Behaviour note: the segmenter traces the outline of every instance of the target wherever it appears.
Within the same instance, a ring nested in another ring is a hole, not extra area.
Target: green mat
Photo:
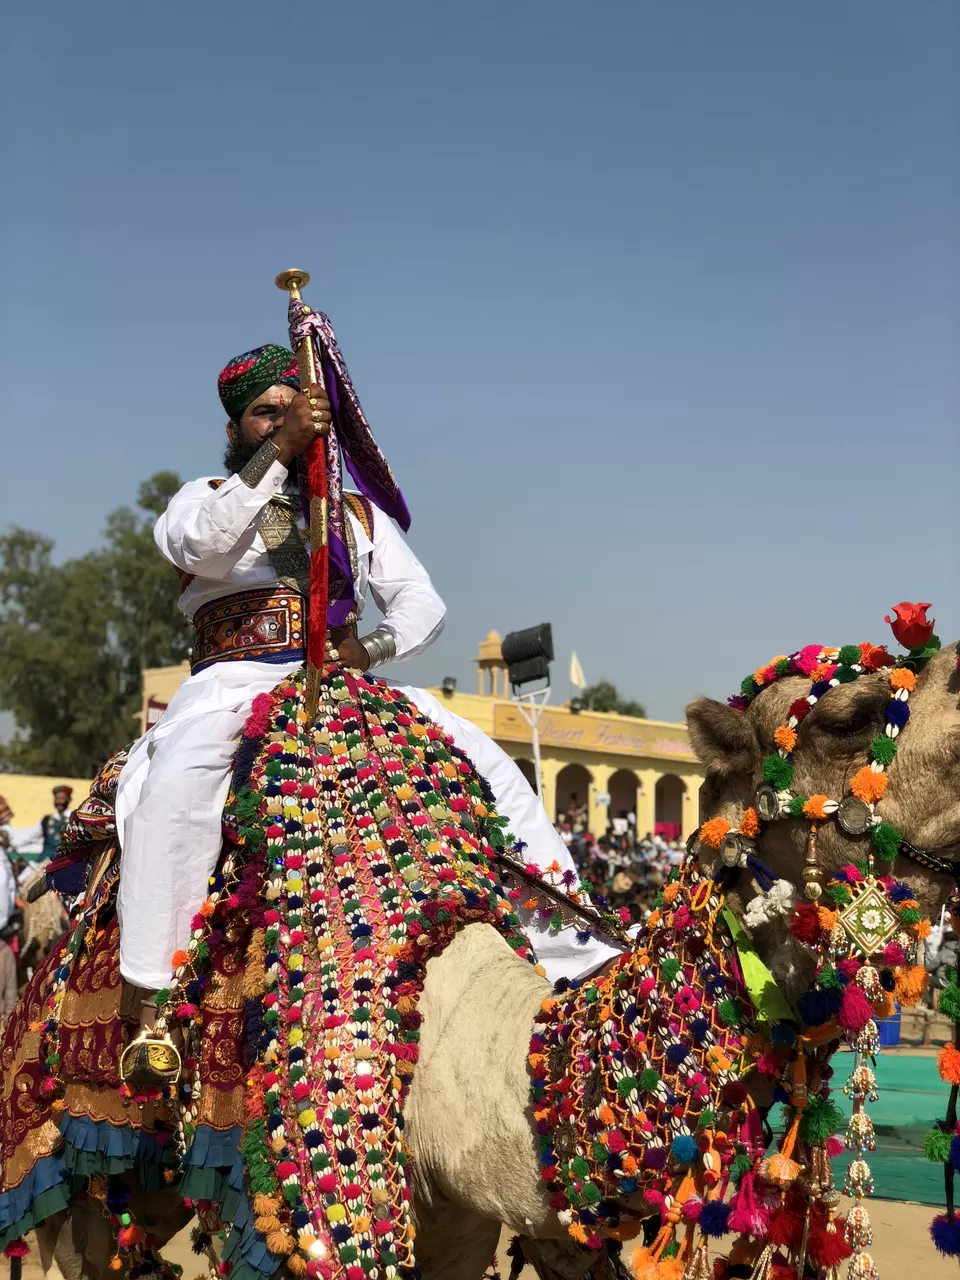
[[[945,1115],[949,1088],[939,1077],[935,1056],[909,1056],[883,1049],[878,1056],[876,1070],[879,1100],[866,1106],[875,1126],[876,1150],[865,1155],[874,1177],[876,1197],[942,1206],[944,1202],[943,1166],[926,1160],[923,1150],[923,1138],[935,1121]],[[834,1058],[833,1098],[847,1117],[852,1113],[851,1101],[841,1092],[852,1070],[853,1054],[839,1051]],[[839,1187],[854,1153],[846,1152],[832,1162],[836,1183]]]

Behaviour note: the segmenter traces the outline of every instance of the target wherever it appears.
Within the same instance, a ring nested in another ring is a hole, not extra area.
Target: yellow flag
[[[586,687],[586,680],[576,653],[572,652],[571,656],[569,676],[569,683],[575,686],[582,690]]]

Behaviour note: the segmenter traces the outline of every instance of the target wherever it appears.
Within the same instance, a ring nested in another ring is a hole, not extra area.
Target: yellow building
[[[546,707],[539,723],[544,806],[553,819],[573,804],[588,806],[588,827],[595,834],[603,834],[613,817],[634,811],[639,835],[660,830],[666,837],[687,836],[699,823],[699,791],[704,771],[691,752],[686,725],[589,711],[574,712],[567,704]],[[531,731],[515,702],[510,700],[498,633],[492,631],[478,647],[479,686],[477,695],[431,687],[430,692],[456,714],[475,724],[508,752],[534,786],[534,773]],[[190,669],[187,664],[144,671],[143,721],[146,726],[155,722]]]
[[[0,794],[6,801],[13,813],[12,826],[19,828],[30,828],[54,810],[52,787],[59,785],[68,785],[73,789],[70,804],[71,808],[77,807],[89,794],[90,780],[67,778],[57,775],[50,776],[0,773]]]

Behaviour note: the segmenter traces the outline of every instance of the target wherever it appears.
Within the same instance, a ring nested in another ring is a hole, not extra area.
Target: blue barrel
[[[890,1046],[899,1044],[901,1037],[901,1007],[896,1003],[896,1012],[888,1018],[878,1020],[877,1024],[879,1035],[879,1042],[881,1046]]]

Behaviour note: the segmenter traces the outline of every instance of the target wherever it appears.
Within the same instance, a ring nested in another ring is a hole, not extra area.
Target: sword
[[[311,723],[315,717],[319,695],[319,680],[326,658],[328,574],[327,483],[327,439],[318,436],[307,452],[306,475],[309,501],[310,577],[306,658],[306,708]],[[307,335],[297,343],[295,353],[297,358],[301,391],[314,384],[324,386],[322,374],[311,337]],[[301,301],[301,288],[309,282],[311,276],[304,270],[292,269],[280,273],[275,280],[277,287],[288,293],[291,300]]]

